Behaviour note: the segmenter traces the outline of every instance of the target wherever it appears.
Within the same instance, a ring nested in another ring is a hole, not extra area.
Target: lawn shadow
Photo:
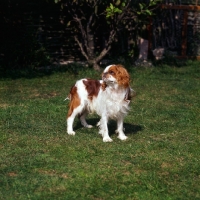
[[[138,132],[143,130],[143,127],[139,125],[136,125],[128,123],[124,123],[124,129],[125,129],[124,131],[126,135],[130,135],[137,134]],[[116,134],[115,133],[115,132],[117,125],[116,121],[111,120],[108,124],[109,134],[110,135]]]
[[[124,123],[125,134],[127,135],[136,134],[140,131],[144,130],[143,129],[143,127],[139,125],[136,125],[128,123]],[[109,134],[110,135],[116,134],[115,133],[115,131],[117,126],[116,121],[112,120],[110,120],[108,124]],[[96,125],[99,121],[100,118],[96,117],[98,118],[93,118],[87,119],[87,123],[93,126],[93,127],[97,127]],[[74,129],[75,131],[79,129],[83,128],[83,127],[80,122],[79,119],[75,124]]]
[[[136,134],[144,129],[143,128],[141,125],[135,125],[127,123],[124,123],[125,133],[125,134],[129,135],[134,134]]]
[[[82,72],[82,73],[85,72],[86,68],[85,64],[76,62],[72,63],[71,63],[64,65],[51,65],[42,67],[34,68],[24,68],[20,69],[10,68],[6,69],[0,67],[0,79],[3,78],[15,79],[24,78],[30,79],[35,78],[49,76],[55,73],[65,73],[67,72],[76,77],[78,74]]]

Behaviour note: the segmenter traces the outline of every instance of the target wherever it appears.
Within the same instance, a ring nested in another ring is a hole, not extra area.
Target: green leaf
[[[157,2],[155,1],[150,1],[150,2],[149,6],[153,6],[157,4]]]
[[[106,18],[109,18],[111,15],[108,13],[106,16]]]
[[[113,4],[111,2],[110,5],[111,10],[115,9],[114,8]]]
[[[150,0],[150,4],[148,5],[153,6],[157,4],[163,2],[160,0]]]
[[[141,11],[144,7],[142,3],[141,5],[139,2],[139,4]]]
[[[110,8],[108,6],[106,9],[106,12],[110,12]]]
[[[145,11],[148,15],[152,15],[152,12],[149,10],[145,10]]]
[[[113,12],[114,11],[116,13],[121,13],[122,11],[118,8],[114,8]]]

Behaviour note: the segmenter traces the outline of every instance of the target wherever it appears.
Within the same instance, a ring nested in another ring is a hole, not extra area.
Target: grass
[[[137,94],[131,105],[131,110],[125,121],[125,127],[128,141],[119,141],[114,133],[115,127],[115,122],[110,122],[109,129],[113,143],[103,143],[96,127],[90,129],[82,128],[77,119],[75,123],[76,136],[66,135],[66,126],[65,117],[67,113],[67,106],[68,102],[64,101],[71,86],[77,79],[85,77],[96,78],[101,75],[89,69],[85,70],[81,69],[74,74],[68,70],[57,71],[46,74],[16,74],[1,76],[0,83],[0,199],[5,200],[10,199],[80,199],[105,200],[109,199],[144,200],[157,200],[164,199],[169,200],[200,199],[200,111],[199,105],[200,89],[200,72],[199,63],[189,61],[185,66],[177,67],[163,65],[147,69],[143,68],[129,68],[132,80],[131,84]],[[88,120],[94,125],[98,120],[97,115],[91,115]]]

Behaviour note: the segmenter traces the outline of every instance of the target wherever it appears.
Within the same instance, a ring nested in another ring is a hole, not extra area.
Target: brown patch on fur
[[[104,91],[105,90],[107,86],[105,82],[103,82],[101,86],[102,90]]]
[[[78,107],[80,104],[80,99],[77,92],[77,87],[75,86],[73,86],[70,91],[69,97],[70,99],[69,109],[68,113],[67,118],[70,117],[74,109]]]
[[[84,84],[86,89],[88,93],[88,99],[92,100],[95,95],[95,98],[98,94],[100,89],[101,84],[98,80],[88,79],[87,80],[83,80],[83,84]]]
[[[118,82],[118,84],[124,87],[129,87],[130,83],[130,76],[125,68],[121,65],[114,65],[110,67],[108,72],[107,73],[111,75],[116,78],[116,79]]]

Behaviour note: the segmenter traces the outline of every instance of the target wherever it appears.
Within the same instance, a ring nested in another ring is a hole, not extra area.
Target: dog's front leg
[[[103,138],[103,142],[112,142],[112,140],[109,136],[107,122],[108,124],[108,121],[107,116],[102,116],[99,123],[98,123],[100,130],[99,129],[99,134],[101,134]]]
[[[124,118],[122,116],[118,118],[117,121],[117,130],[114,132],[118,133],[118,138],[121,140],[126,140],[128,138],[124,133],[123,122]]]

